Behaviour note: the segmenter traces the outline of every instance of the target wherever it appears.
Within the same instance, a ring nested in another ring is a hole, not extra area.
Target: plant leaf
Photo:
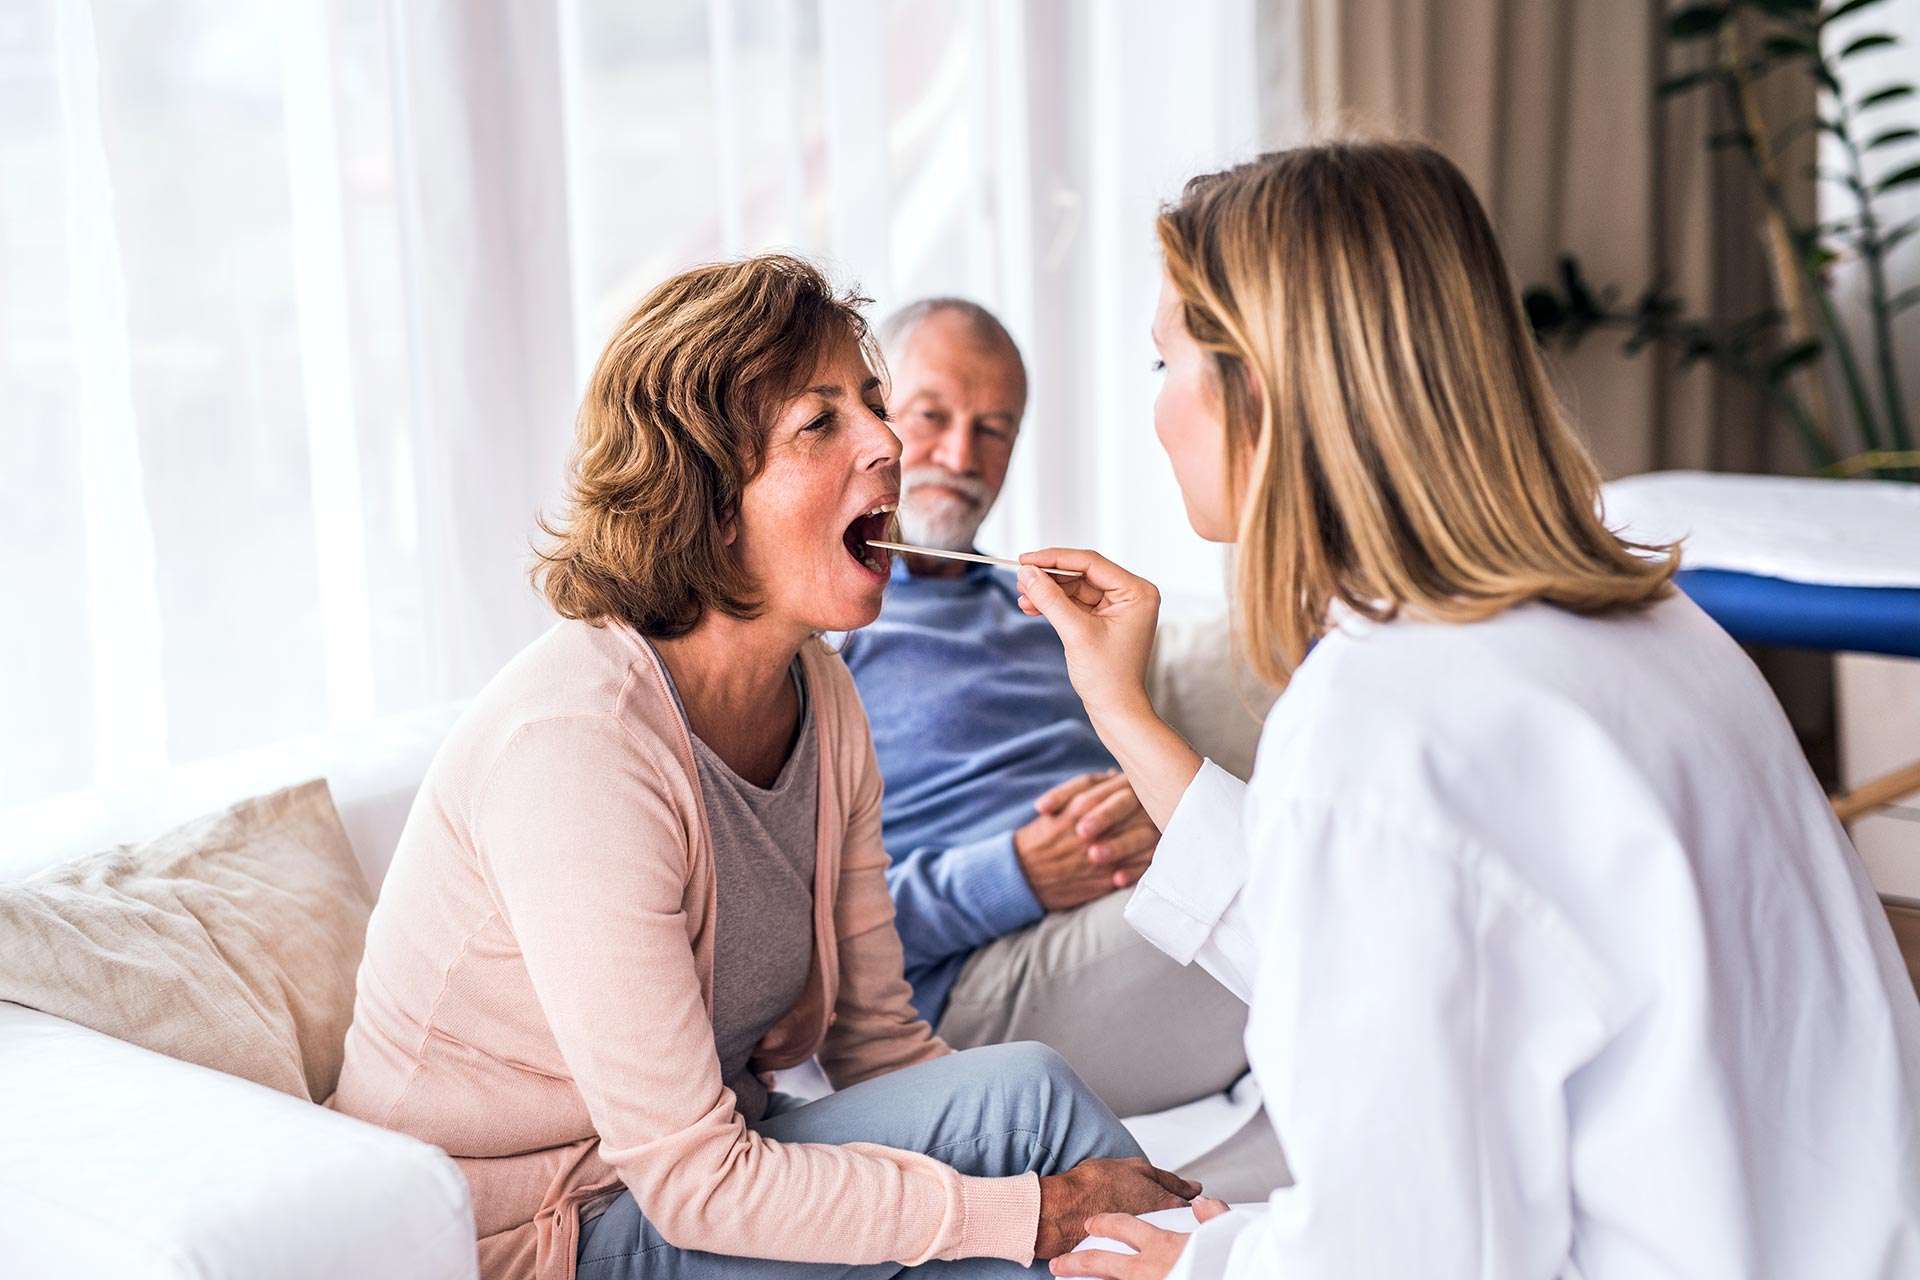
[[[1864,146],[1863,150],[1871,151],[1885,146],[1889,146],[1920,137],[1920,129],[1909,127],[1898,127],[1878,134]]]
[[[1888,300],[1887,306],[1890,314],[1895,314],[1920,304],[1920,286],[1914,286],[1902,291]]]
[[[1878,0],[1845,0],[1845,2],[1830,10],[1821,16],[1818,21],[1821,26],[1831,23],[1859,10],[1881,2]]]
[[[1880,252],[1884,255],[1920,229],[1920,218],[1912,218],[1891,228],[1880,235],[1878,242]]]
[[[1809,130],[1816,130],[1840,137],[1844,136],[1840,125],[1837,121],[1811,115],[1792,122],[1776,131],[1774,137],[1776,154],[1783,152],[1790,141]]]
[[[1911,84],[1890,84],[1863,97],[1854,104],[1855,110],[1863,110],[1912,96],[1915,90]]]
[[[1672,15],[1667,24],[1668,37],[1677,40],[1688,40],[1710,35],[1719,29],[1729,16],[1729,8],[1723,4],[1697,4],[1681,10]]]
[[[1685,367],[1702,359],[1711,358],[1715,353],[1716,349],[1712,340],[1704,335],[1696,334],[1685,339],[1679,358],[1681,367]]]
[[[1752,313],[1736,323],[1732,331],[1749,344],[1761,337],[1769,330],[1783,322],[1786,316],[1776,307],[1766,307]]]
[[[1561,274],[1566,303],[1571,314],[1577,319],[1590,322],[1599,318],[1604,313],[1604,306],[1587,281],[1578,260],[1571,255],[1563,255],[1560,261]]]
[[[1882,33],[1863,36],[1851,42],[1840,51],[1838,58],[1843,59],[1875,49],[1896,46],[1899,42],[1893,35]]]
[[[1658,94],[1663,95],[1677,94],[1716,80],[1722,75],[1718,70],[1702,70],[1687,73],[1665,80],[1658,86]]]
[[[1822,342],[1816,338],[1809,338],[1791,346],[1771,360],[1766,367],[1766,375],[1770,383],[1777,384],[1785,380],[1797,368],[1819,358],[1824,348]]]
[[[1882,195],[1894,189],[1920,182],[1920,162],[1908,166],[1880,180],[1873,189],[1875,195]]]
[[[1557,294],[1549,287],[1536,285],[1526,289],[1522,296],[1523,307],[1530,325],[1537,338],[1543,339],[1561,328],[1567,319],[1566,309]]]
[[[1763,40],[1761,46],[1767,54],[1779,58],[1806,56],[1818,57],[1818,49],[1812,42],[1798,37],[1779,35],[1772,35]]]

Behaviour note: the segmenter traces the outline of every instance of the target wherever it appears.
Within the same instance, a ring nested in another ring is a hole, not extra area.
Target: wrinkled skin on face
[[[877,616],[891,564],[888,553],[864,547],[865,537],[883,537],[899,494],[900,444],[889,425],[879,379],[850,340],[826,354],[803,389],[781,407],[769,429],[762,471],[743,489],[739,515],[730,537],[732,549],[759,589],[765,616],[805,631],[846,631],[865,626]]]

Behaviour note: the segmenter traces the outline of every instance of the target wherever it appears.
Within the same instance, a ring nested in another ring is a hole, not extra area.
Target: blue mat
[[[1920,658],[1920,589],[1831,586],[1783,580],[1724,570],[1681,570],[1674,580],[1686,593],[1735,638],[1747,643]]]

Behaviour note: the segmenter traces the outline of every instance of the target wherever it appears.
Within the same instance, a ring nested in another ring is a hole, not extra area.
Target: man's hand
[[[1170,1273],[1187,1243],[1188,1235],[1155,1227],[1129,1215],[1110,1214],[1094,1217],[1086,1223],[1087,1235],[1113,1239],[1136,1250],[1132,1255],[1097,1249],[1065,1254],[1053,1260],[1049,1270],[1056,1276],[1094,1277],[1098,1280],[1162,1280]],[[1228,1211],[1228,1206],[1220,1201],[1202,1197],[1191,1203],[1197,1222],[1204,1223]]]
[[[1203,1189],[1140,1158],[1098,1158],[1086,1160],[1064,1174],[1040,1176],[1040,1213],[1034,1253],[1037,1259],[1055,1258],[1073,1249],[1087,1237],[1089,1220],[1104,1221],[1096,1215],[1114,1214],[1124,1217],[1187,1205]]]
[[[1036,800],[1037,817],[1014,832],[1014,848],[1027,879],[1041,905],[1050,912],[1074,908],[1135,882],[1147,870],[1160,833],[1145,813],[1126,778],[1117,771],[1079,775],[1052,788]]]

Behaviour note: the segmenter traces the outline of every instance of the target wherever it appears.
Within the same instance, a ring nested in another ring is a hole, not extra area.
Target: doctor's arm
[[[1243,894],[1247,863],[1241,822],[1247,785],[1201,756],[1153,710],[1147,687],[1147,670],[1158,618],[1159,600],[1155,586],[1089,551],[1054,549],[1024,555],[1022,564],[1071,569],[1081,576],[1063,581],[1030,567],[1020,570],[1021,609],[1045,617],[1061,637],[1070,677],[1099,736],[1120,765],[1144,809],[1162,832],[1154,859],[1126,908],[1133,928],[1181,964],[1198,963],[1243,1000],[1249,999],[1260,933]]]
[[[1056,1273],[1119,1277],[1313,1278],[1358,1275],[1559,1275],[1565,1270],[1573,1230],[1569,1093],[1574,1076],[1603,1052],[1625,1021],[1623,1002],[1596,953],[1560,910],[1499,861],[1472,845],[1360,800],[1338,815],[1321,805],[1262,797],[1250,836],[1263,929],[1250,1055],[1296,1182],[1259,1210],[1236,1210],[1202,1226],[1185,1244],[1171,1272],[1114,1265],[1108,1258],[1056,1268]]]
[[[1154,585],[1090,551],[1058,548],[1023,555],[1022,565],[1067,569],[1080,576],[1061,580],[1030,566],[1019,570],[1020,608],[1031,615],[1044,616],[1061,638],[1070,678],[1097,733],[1126,775],[1148,816],[1165,833],[1185,792],[1201,768],[1203,758],[1153,710],[1147,687],[1147,673],[1159,612],[1159,595]]]

